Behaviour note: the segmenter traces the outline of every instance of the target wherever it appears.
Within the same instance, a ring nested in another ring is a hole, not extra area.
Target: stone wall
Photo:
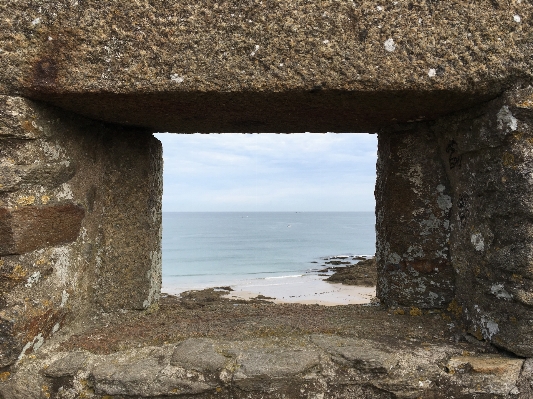
[[[0,5],[0,290],[0,368],[37,348],[63,325],[77,326],[95,312],[149,308],[157,302],[161,281],[161,148],[152,131],[197,132],[379,131],[378,181],[376,187],[379,278],[378,294],[386,306],[448,307],[462,317],[472,334],[522,356],[533,356],[533,292],[531,204],[532,144],[532,2],[523,0],[405,1],[378,3],[372,0],[343,1],[199,1],[188,4],[177,1],[64,0],[52,2],[9,0]]]
[[[471,332],[479,339],[484,339],[522,356],[533,356],[533,271],[532,266],[533,232],[532,215],[533,193],[531,183],[533,168],[533,89],[527,86],[508,93],[501,98],[468,112],[460,113],[435,124],[434,129],[439,138],[439,144],[453,192],[452,231],[450,242],[451,259],[456,271],[456,301]]]
[[[437,145],[436,135],[425,125],[414,124],[403,126],[403,130],[390,129],[380,132],[379,137],[376,190],[376,226],[377,238],[376,253],[379,280],[376,293],[387,305],[404,305],[422,308],[437,308],[445,306],[454,298],[455,276],[449,254],[451,196],[450,187]]]
[[[447,306],[461,316],[470,332],[480,340],[484,339],[521,356],[533,356],[533,291],[532,246],[533,242],[531,177],[533,172],[533,88],[525,84],[499,98],[466,111],[441,118],[436,121],[384,132],[379,135],[378,179],[376,186],[377,212],[377,259],[379,267],[378,295],[385,304],[425,307]]]
[[[88,319],[92,313],[122,309],[146,309],[157,301],[160,289],[161,271],[160,245],[161,225],[162,159],[160,143],[146,130],[106,125],[18,97],[0,96],[0,369],[35,349],[65,324],[73,325]]]

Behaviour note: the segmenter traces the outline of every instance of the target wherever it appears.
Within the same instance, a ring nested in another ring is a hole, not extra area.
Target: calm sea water
[[[178,292],[183,290],[235,284],[244,280],[277,278],[282,279],[303,274],[320,266],[324,258],[339,255],[373,255],[375,251],[375,218],[373,212],[264,212],[241,213],[227,212],[222,213],[210,212],[208,213],[163,213],[163,290]]]

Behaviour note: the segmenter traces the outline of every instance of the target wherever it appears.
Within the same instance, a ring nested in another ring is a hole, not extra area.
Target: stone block
[[[415,306],[421,308],[437,308],[446,306],[454,297],[455,278],[449,255],[450,217],[452,202],[450,187],[440,156],[439,148],[436,137],[425,124],[418,124],[399,131],[392,130],[379,132],[379,136],[376,190],[376,259],[378,266],[377,295],[384,304],[392,305]]]
[[[66,162],[46,163],[35,162],[29,165],[6,165],[0,166],[0,192],[13,192],[25,187],[40,186],[49,190],[55,188],[71,179],[75,173],[75,169],[72,163],[65,161]]]
[[[445,163],[453,200],[451,222],[450,253],[456,276],[456,309],[462,311],[463,318],[470,332],[479,339],[483,339],[521,356],[533,357],[533,310],[531,306],[533,271],[531,267],[533,240],[531,174],[533,170],[533,156],[532,149],[533,137],[531,114],[526,106],[531,96],[532,88],[515,88],[500,98],[466,112],[462,112],[439,120],[433,128],[439,140],[442,158]]]
[[[25,139],[35,139],[39,137],[43,134],[43,129],[37,120],[37,116],[32,107],[34,102],[21,97],[15,97],[0,95],[0,139],[4,138]]]
[[[0,209],[0,255],[22,254],[38,249],[67,243],[75,241],[80,231],[82,221],[85,215],[85,211],[82,207],[72,204],[59,204],[47,206],[26,206],[14,210]]]
[[[531,3],[525,1],[506,4],[493,0],[457,2],[433,1],[401,1],[379,5],[374,0],[303,2],[246,2],[231,0],[215,8],[209,0],[185,4],[178,2],[162,3],[86,0],[73,5],[70,0],[62,0],[42,6],[27,0],[7,0],[4,11],[6,18],[0,36],[2,47],[0,88],[3,93],[21,93],[97,119],[128,125],[149,127],[156,131],[193,132],[228,132],[373,131],[391,123],[422,119],[430,120],[493,98],[517,78],[531,77],[533,59],[530,38]]]
[[[48,377],[54,378],[71,377],[75,375],[78,371],[83,369],[87,364],[89,360],[89,355],[84,352],[68,352],[63,356],[56,360],[47,367],[43,372],[44,375]]]
[[[228,359],[219,353],[215,351],[213,340],[205,339],[188,339],[181,343],[174,351],[171,360],[171,365],[178,366],[188,369],[192,369],[204,372],[213,372],[222,369],[228,361]]]
[[[452,381],[456,384],[462,387],[463,392],[469,394],[478,394],[507,395],[513,391],[517,391],[517,386],[523,364],[525,359],[510,358],[494,355],[479,355],[477,356],[469,356],[453,357],[448,361],[447,368],[448,372],[452,375]]]
[[[180,367],[170,366],[168,357],[163,349],[156,349],[148,348],[132,351],[113,358],[96,363],[92,369],[89,378],[93,385],[95,393],[102,396],[109,395],[153,397],[188,395],[198,395],[215,389],[217,385],[205,382],[199,378],[200,374],[192,374]]]

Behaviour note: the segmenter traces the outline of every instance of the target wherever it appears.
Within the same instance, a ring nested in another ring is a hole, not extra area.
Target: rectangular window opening
[[[186,291],[212,288],[228,291],[226,297],[234,299],[267,299],[275,302],[332,305],[367,303],[374,300],[376,272],[373,258],[375,251],[374,189],[376,174],[377,137],[369,134],[209,134],[165,134],[155,135],[163,143],[164,161],[163,228],[163,293],[177,295]]]

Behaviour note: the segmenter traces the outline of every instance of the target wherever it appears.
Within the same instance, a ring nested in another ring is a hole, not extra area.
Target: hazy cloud
[[[360,134],[213,134],[209,135],[195,134],[156,134],[163,143],[164,155],[164,186],[163,211],[372,211],[374,207],[374,191],[377,143],[376,135]]]

